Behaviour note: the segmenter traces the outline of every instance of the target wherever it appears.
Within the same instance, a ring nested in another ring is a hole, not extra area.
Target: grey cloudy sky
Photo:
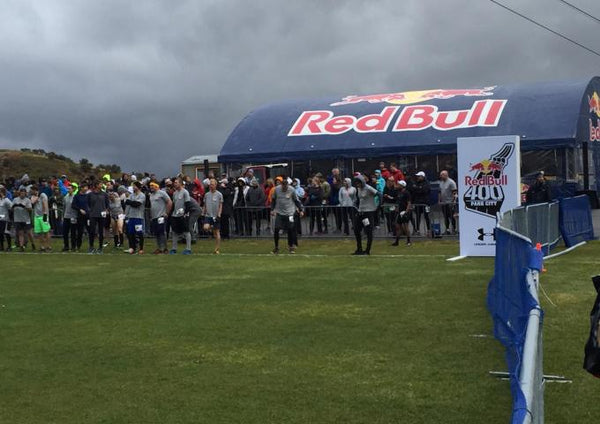
[[[335,96],[437,88],[466,88],[507,83],[569,79],[585,79],[600,74],[600,58],[551,34],[485,0],[294,1],[274,0],[146,0],[138,1],[4,0],[0,20],[0,114],[0,148],[42,148],[78,159],[85,157],[96,163],[117,163],[128,171],[149,171],[164,175],[176,173],[182,160],[192,155],[218,153],[231,130],[249,112],[262,104],[289,98]],[[555,0],[500,0],[502,3],[599,52],[600,23]],[[596,0],[573,0],[569,2],[600,18],[600,3]]]

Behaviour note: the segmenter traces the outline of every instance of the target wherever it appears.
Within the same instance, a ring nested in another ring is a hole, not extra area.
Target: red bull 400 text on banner
[[[458,178],[457,185],[458,190],[460,241],[460,256],[495,256],[495,228],[498,214],[520,206],[520,138],[516,136],[458,138],[457,145]]]

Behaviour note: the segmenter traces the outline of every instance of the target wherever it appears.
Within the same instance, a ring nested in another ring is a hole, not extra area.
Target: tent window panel
[[[439,173],[437,166],[437,155],[417,155],[417,169],[426,173],[428,180],[436,180]]]
[[[376,169],[379,169],[379,163],[384,162],[386,168],[389,169],[390,167],[390,163],[397,163],[397,157],[386,156],[386,157],[365,158],[359,159],[354,159],[354,170],[365,173],[369,175],[375,172]]]
[[[313,175],[317,173],[320,173],[326,176],[331,174],[331,170],[336,166],[336,160],[333,159],[329,160],[310,160],[310,170],[309,175]]]
[[[547,176],[561,176],[560,169],[560,160],[554,149],[552,150],[540,150],[521,152],[521,173],[522,177],[529,176],[543,170]]]

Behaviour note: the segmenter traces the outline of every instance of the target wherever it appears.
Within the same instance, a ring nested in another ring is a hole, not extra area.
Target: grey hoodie
[[[363,176],[361,174],[355,178],[359,181],[359,186],[361,186],[357,188],[357,196],[359,201],[358,212],[372,212],[376,210],[377,206],[375,202],[375,198],[378,194],[377,190],[369,185],[367,185]]]

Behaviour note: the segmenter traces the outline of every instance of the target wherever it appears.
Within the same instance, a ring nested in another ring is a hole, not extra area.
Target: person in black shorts
[[[398,246],[401,233],[405,234],[407,238],[406,245],[411,246],[410,232],[408,226],[411,219],[411,199],[409,191],[406,188],[407,183],[403,180],[398,181],[398,192],[397,196],[398,206],[398,213],[396,221],[396,238],[392,246]]]

